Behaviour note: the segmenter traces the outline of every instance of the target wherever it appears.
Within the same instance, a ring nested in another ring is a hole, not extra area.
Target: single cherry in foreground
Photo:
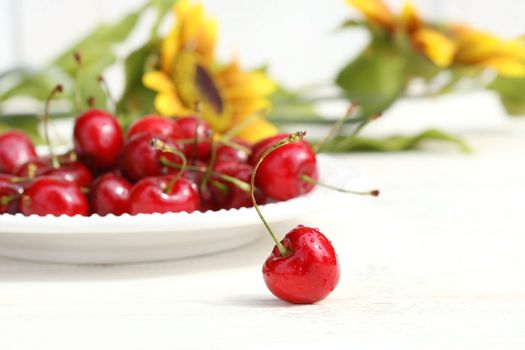
[[[77,185],[55,177],[49,176],[43,176],[36,179],[24,189],[24,192],[20,199],[20,212],[25,215],[41,215],[39,216],[52,215],[56,216],[63,215],[73,216],[78,215],[87,216],[89,212],[88,207],[88,201]]]
[[[336,253],[330,241],[317,229],[307,227],[300,225],[288,233],[282,241],[278,240],[258,207],[255,197],[255,182],[257,171],[267,156],[281,148],[302,140],[304,133],[298,132],[276,142],[265,149],[256,162],[250,179],[251,191],[251,199],[255,209],[276,245],[263,267],[263,278],[270,291],[276,296],[286,302],[297,304],[311,304],[324,299],[334,290],[339,280],[340,271]]]
[[[10,131],[0,135],[0,173],[5,173],[14,174],[15,168],[33,158],[37,157],[34,147],[30,139],[23,133],[16,131]]]
[[[263,265],[263,278],[269,290],[279,298],[290,303],[299,304],[311,304],[323,300],[334,290],[338,283],[340,275],[340,270],[337,255],[330,241],[316,228],[311,228],[300,225],[290,231],[281,242],[286,251],[284,257],[276,246]]]

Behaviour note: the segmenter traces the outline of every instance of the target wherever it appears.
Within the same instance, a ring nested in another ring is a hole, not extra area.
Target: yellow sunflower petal
[[[217,25],[215,20],[206,18],[205,16],[204,7],[200,4],[190,4],[188,0],[180,0],[175,6],[174,12],[175,11],[180,30],[179,33],[180,47],[189,48],[199,53],[204,58],[210,60],[213,58],[215,49],[215,44],[217,36]]]
[[[180,101],[177,96],[174,92],[169,93],[168,91],[164,93],[158,93],[155,98],[154,103],[156,109],[161,115],[168,116],[173,116],[190,114],[193,112],[182,105]]]
[[[351,5],[361,12],[366,18],[370,22],[377,24],[388,29],[393,29],[395,25],[395,20],[394,16],[384,2],[380,0],[346,0],[347,4]]]
[[[270,94],[275,91],[276,85],[273,81],[266,77],[266,75],[260,72],[251,72],[242,77],[239,77],[240,81],[234,84],[228,84],[225,93],[225,98],[229,99],[242,98],[255,98],[261,96],[266,96]]]
[[[496,57],[485,60],[481,64],[491,68],[498,72],[500,74],[506,76],[525,77],[525,64],[512,58],[502,57]]]
[[[232,106],[233,119],[235,123],[240,122],[244,120],[255,113],[261,111],[267,111],[271,109],[271,102],[266,98],[252,98],[250,99],[234,99],[228,100],[228,104]]]
[[[477,63],[496,54],[501,43],[499,39],[491,34],[464,29],[459,32],[457,40],[458,49],[456,56],[456,61],[463,63]]]
[[[142,80],[144,85],[150,89],[160,92],[165,92],[174,91],[175,87],[171,78],[164,73],[159,71],[152,71],[144,74]]]
[[[406,32],[411,33],[423,27],[423,22],[421,18],[416,11],[414,6],[411,3],[407,2],[403,7],[401,14],[400,21],[402,26]]]
[[[180,27],[176,24],[168,34],[161,44],[161,70],[167,73],[171,72],[171,67],[179,51],[180,46],[179,37]]]
[[[250,143],[254,143],[259,141],[263,139],[277,134],[278,130],[275,126],[263,118],[262,117],[256,119],[243,130],[239,133],[236,136]]]
[[[429,28],[425,28],[415,31],[411,37],[414,46],[418,49],[435,64],[440,67],[447,67],[452,63],[456,49],[456,46],[454,42],[444,35],[437,31]]]

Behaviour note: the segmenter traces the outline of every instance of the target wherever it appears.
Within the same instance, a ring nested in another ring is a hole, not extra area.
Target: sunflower
[[[172,29],[162,42],[160,50],[160,67],[156,70],[148,72],[143,76],[143,84],[157,93],[154,103],[158,113],[167,116],[178,116],[196,113],[198,104],[200,115],[219,133],[223,133],[242,123],[247,125],[236,135],[251,142],[276,134],[277,129],[258,112],[270,109],[269,96],[277,87],[262,71],[243,71],[235,58],[227,65],[218,65],[215,56],[215,46],[217,39],[217,23],[205,15],[203,6],[192,4],[187,0],[180,0],[174,5],[173,10],[176,21]]]
[[[454,25],[450,27],[457,43],[457,48],[454,59],[454,62],[461,65],[486,67],[492,69],[502,75],[507,76],[525,76],[525,45],[522,41],[515,39],[505,40],[488,33],[481,32],[464,26]]]
[[[514,39],[504,40],[493,35],[475,30],[462,25],[436,26],[423,20],[409,2],[405,4],[399,16],[397,16],[386,6],[382,0],[347,0],[345,1],[360,11],[370,24],[380,28],[389,34],[400,31],[406,33],[413,47],[440,68],[444,68],[454,65],[477,67],[493,69],[501,75],[512,76],[525,76],[525,45],[522,41]]]
[[[440,67],[446,67],[451,64],[454,56],[455,48],[455,43],[445,35],[423,21],[410,3],[406,3],[400,15],[396,16],[381,0],[345,0],[348,4],[354,7],[362,13],[369,23],[373,24],[383,29],[390,34],[401,31],[407,35],[413,47],[436,65]]]

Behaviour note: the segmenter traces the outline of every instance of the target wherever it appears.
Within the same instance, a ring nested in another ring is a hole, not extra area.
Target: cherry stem
[[[346,112],[344,116],[337,121],[323,139],[319,141],[312,147],[315,153],[319,153],[325,143],[334,137],[344,124],[347,120],[352,119],[349,117],[354,116],[358,106],[352,102]]]
[[[224,139],[220,138],[218,142],[222,144],[243,152],[249,155],[251,154],[251,150],[250,149],[232,141],[228,139]]]
[[[345,193],[347,193],[359,195],[366,195],[375,196],[375,197],[379,196],[380,192],[379,190],[363,191],[363,192],[344,189],[334,186],[322,183],[315,179],[305,174],[301,174],[300,179],[305,182],[323,187],[333,190]]]
[[[234,177],[224,174],[212,171],[211,175],[231,183],[235,185],[245,192],[250,192],[250,184],[243,181]],[[168,160],[164,157],[160,157],[160,161],[162,165],[177,169],[181,169],[182,166],[180,164],[174,163]],[[207,168],[205,168],[193,165],[187,165],[185,170],[203,173],[207,172]]]
[[[217,143],[225,145],[241,151],[246,153],[247,154],[251,154],[251,150],[250,149],[230,140],[224,140],[220,139],[216,141]],[[177,143],[182,144],[193,144],[194,142],[194,138],[190,138],[192,139],[179,139],[178,138]]]
[[[184,154],[176,148],[156,138],[151,138],[150,145],[154,148],[161,151],[175,154],[181,158],[182,162],[180,170],[171,180],[165,187],[163,190],[163,192],[168,194],[171,190],[176,182],[180,179],[186,169],[187,165],[187,160]]]
[[[205,187],[207,184],[211,174],[213,167],[215,166],[217,153],[217,144],[216,142],[212,142],[211,147],[211,153],[207,168],[202,181],[201,184],[201,190],[205,189]],[[212,134],[212,138],[213,140],[213,136]]]
[[[118,111],[117,110],[117,103],[115,99],[114,99],[108,84],[102,75],[99,75],[97,79],[102,89],[106,95],[110,106],[111,106],[111,110],[114,115],[116,115]]]
[[[257,161],[254,167],[251,175],[250,184],[250,194],[252,203],[259,217],[263,223],[276,245],[282,257],[284,257],[289,254],[289,250],[284,247],[281,242],[277,239],[270,226],[264,217],[259,207],[255,198],[255,179],[257,171],[260,165],[265,158],[272,152],[279,148],[288,144],[297,142],[302,140],[307,133],[303,131],[299,131],[292,134],[288,137],[283,139],[270,147],[265,151]]]
[[[83,61],[80,52],[75,52],[73,56],[75,61],[77,65],[74,78],[75,78],[75,102],[78,112],[82,111],[82,100],[81,93],[79,85],[79,72],[82,66]]]
[[[49,95],[45,102],[45,105],[43,121],[45,142],[49,149],[49,154],[51,158],[52,165],[55,169],[60,167],[60,162],[59,164],[58,158],[54,153],[52,145],[50,141],[49,130],[49,107],[51,99],[58,93],[63,92],[63,86],[59,84],[60,85],[56,85]]]

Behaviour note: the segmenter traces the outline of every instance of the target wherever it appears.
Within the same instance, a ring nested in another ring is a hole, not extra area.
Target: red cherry
[[[20,199],[20,212],[25,215],[41,215],[39,216],[52,215],[56,216],[63,215],[73,216],[76,215],[88,216],[88,201],[77,185],[55,177],[48,176],[44,176],[36,179],[25,188],[24,193]]]
[[[216,155],[216,162],[225,161],[235,161],[241,163],[246,163],[248,159],[248,154],[244,151],[240,149],[224,144],[220,144],[217,148]],[[232,142],[241,146],[249,150],[251,147],[251,145],[243,140],[231,139]]]
[[[54,168],[51,163],[51,159],[34,158],[16,168],[15,173],[17,177],[37,177],[45,175],[53,176],[76,184],[81,187],[89,187],[93,179],[93,177],[89,169],[82,163],[75,161],[67,161],[60,164],[59,168]]]
[[[288,251],[287,255],[283,257],[276,246],[263,266],[263,275],[266,285],[275,296],[287,302],[297,304],[311,304],[324,299],[334,290],[338,283],[340,275],[340,270],[337,255],[330,241],[317,229],[299,225],[288,233],[281,242]]]
[[[112,173],[106,173],[95,180],[92,185],[90,191],[89,196],[91,212],[102,216],[110,214],[119,215],[129,212],[130,196],[132,186],[128,181],[121,177]]]
[[[77,118],[74,128],[74,149],[79,159],[90,168],[97,171],[101,171],[111,169],[117,163],[123,143],[123,132],[116,118],[108,112],[96,109],[91,109]]]
[[[208,190],[212,193],[211,198],[215,204],[215,210],[222,209],[227,209],[247,207],[253,206],[249,192],[244,191],[236,185],[223,179],[214,178],[214,180],[225,186],[226,191],[219,189],[211,184],[208,185]],[[214,171],[240,180],[246,183],[249,183],[253,169],[252,165],[239,163],[235,161],[230,161],[228,162],[221,162],[216,164]],[[268,200],[264,194],[256,188],[255,195],[258,204],[263,204]]]
[[[14,174],[18,177],[37,177],[43,175],[52,168],[50,161],[45,159],[39,158],[33,158],[28,161],[16,167]]]
[[[34,147],[29,137],[22,133],[17,131],[10,131],[0,135],[0,173],[5,173],[14,174],[15,168],[33,158],[37,157]]]
[[[147,133],[137,133],[127,140],[122,152],[121,164],[120,165],[123,172],[130,180],[137,181],[143,178],[162,175],[167,173],[168,169],[161,164],[161,158],[165,158],[171,162],[180,164],[182,161],[177,155],[170,153],[157,150],[152,147],[150,143],[152,138],[156,138],[173,147],[180,148],[174,140],[166,136]]]
[[[0,174],[0,214],[15,214],[19,209],[18,204],[18,200],[21,194],[22,190],[22,186],[14,180],[17,180],[14,176],[6,174]]]
[[[175,139],[180,139],[184,138],[184,136],[178,125],[173,121],[175,120],[169,118],[156,115],[147,115],[135,121],[130,127],[127,134],[128,138],[140,132],[145,132],[153,134],[163,135],[171,137]]]
[[[305,141],[294,142],[287,144],[271,152],[262,162],[259,167],[256,178],[256,184],[266,195],[279,201],[283,201],[300,196],[311,191],[315,186],[314,184],[301,180],[301,176],[305,175],[314,180],[318,180],[318,175],[317,160],[315,154],[309,144]],[[270,147],[289,135],[290,134],[281,134],[263,140],[254,145],[251,161],[254,165],[265,151]]]
[[[199,159],[206,159],[209,157],[211,150],[212,130],[209,124],[205,121],[193,116],[189,116],[187,117],[179,117],[174,121],[180,129],[183,135],[182,139],[187,140],[194,140],[197,136],[197,144],[196,151],[193,143],[185,144],[183,150],[187,158],[191,160],[195,156]]]
[[[90,171],[84,164],[77,161],[60,164],[60,167],[55,169],[51,167],[51,169],[45,172],[45,175],[54,176],[75,184],[80,187],[89,187],[92,181],[93,181],[93,177]]]
[[[174,176],[163,176],[143,179],[133,186],[130,197],[130,210],[131,214],[148,213],[184,212],[192,212],[198,209],[199,206],[197,193],[189,181],[182,177],[177,179],[173,184],[170,184]]]

